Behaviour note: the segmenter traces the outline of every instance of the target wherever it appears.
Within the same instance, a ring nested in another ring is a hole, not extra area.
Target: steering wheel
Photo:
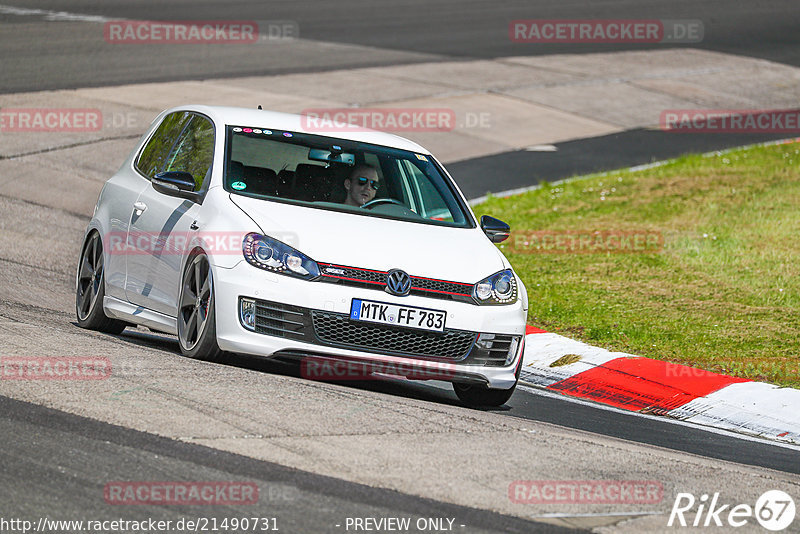
[[[391,198],[377,198],[379,199],[374,199],[362,205],[361,208],[367,209],[371,209],[376,206],[384,204],[395,204],[407,209],[406,205],[399,201]]]

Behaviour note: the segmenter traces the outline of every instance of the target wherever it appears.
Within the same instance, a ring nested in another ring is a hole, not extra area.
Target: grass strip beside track
[[[786,386],[800,386],[800,143],[745,148],[711,155],[690,155],[647,170],[616,172],[569,181],[505,198],[492,197],[474,208],[477,215],[491,214],[511,224],[512,238],[500,245],[527,286],[530,304],[528,323],[605,348]]]

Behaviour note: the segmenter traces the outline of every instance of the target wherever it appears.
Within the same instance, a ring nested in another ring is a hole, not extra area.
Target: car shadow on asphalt
[[[362,390],[400,397],[453,406],[463,406],[447,383],[433,382],[386,377],[376,377],[370,380],[356,380],[316,381],[339,385],[343,387]],[[315,381],[301,375],[300,361],[268,358],[231,353],[225,353],[218,365],[227,365],[260,372],[296,378],[302,380]],[[129,327],[121,334],[114,337],[142,347],[161,350],[172,353],[177,357],[183,358],[178,347],[176,336],[146,330],[142,327],[137,328]],[[503,412],[510,411],[509,407],[504,405],[500,407],[472,408],[480,411]]]

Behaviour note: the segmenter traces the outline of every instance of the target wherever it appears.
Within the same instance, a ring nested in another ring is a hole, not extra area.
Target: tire
[[[96,232],[92,232],[87,239],[82,249],[76,277],[76,316],[79,327],[114,334],[119,334],[128,326],[126,322],[110,318],[105,315],[102,304],[105,292],[104,271],[104,260],[101,236]]]
[[[182,277],[181,288],[179,298],[177,322],[179,343],[182,354],[188,357],[208,361],[219,361],[223,354],[217,343],[213,283],[213,279],[208,258],[204,253],[195,250],[189,257]]]
[[[516,384],[511,388],[506,390],[498,389],[490,389],[485,386],[477,385],[453,383],[454,390],[461,402],[470,407],[499,407],[506,403],[512,396],[516,388]]]
[[[522,363],[521,357],[515,373],[515,384],[509,389],[491,389],[485,386],[471,384],[453,383],[454,391],[461,402],[470,407],[498,407],[503,405],[510,399],[514,392],[518,383],[521,371]]]

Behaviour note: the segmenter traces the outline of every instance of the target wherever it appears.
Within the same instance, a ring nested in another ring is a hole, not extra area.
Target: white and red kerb
[[[656,360],[594,347],[529,325],[526,330],[526,342],[521,379],[522,383],[570,396],[597,402],[631,411],[660,415],[770,439],[800,444],[800,391]],[[573,363],[560,364],[574,359]]]

